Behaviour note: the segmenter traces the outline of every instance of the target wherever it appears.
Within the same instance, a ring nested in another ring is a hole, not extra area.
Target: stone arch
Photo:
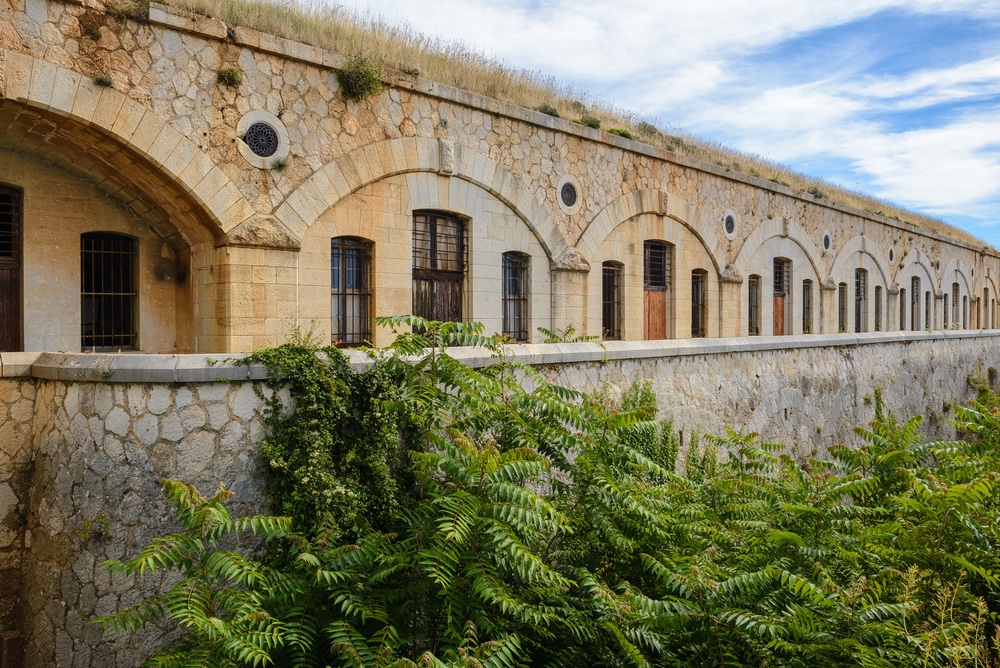
[[[902,279],[911,274],[911,267],[916,266],[922,269],[930,287],[935,293],[940,287],[934,269],[926,255],[918,249],[913,249],[906,254],[900,261],[896,273],[897,279]]]
[[[567,248],[566,241],[544,207],[526,183],[487,157],[446,140],[416,137],[390,139],[360,147],[327,163],[296,188],[275,211],[275,216],[299,238],[322,214],[348,195],[369,184],[394,175],[412,172],[430,172],[465,180],[484,189],[509,207],[535,235],[550,261]]]
[[[908,291],[908,301],[912,304],[915,300],[912,294],[911,279],[916,277],[927,281],[926,286],[922,286],[923,293],[930,291],[932,295],[931,303],[927,304],[925,295],[920,295],[916,300],[917,308],[922,310],[923,329],[929,327],[933,329],[937,326],[936,300],[932,298],[939,290],[937,278],[932,266],[926,255],[918,249],[912,249],[901,258],[896,273],[895,281],[899,289]],[[907,323],[913,319],[913,308],[910,304],[900,307],[907,309]],[[898,323],[901,329],[912,329],[905,323]],[[929,305],[930,311],[927,311]]]
[[[777,217],[769,219],[757,227],[746,239],[742,245],[734,263],[737,269],[742,272],[752,256],[770,239],[774,237],[785,237],[794,242],[802,251],[807,258],[818,280],[822,280],[822,274],[816,260],[821,254],[819,250],[802,227],[793,221],[782,217]]]
[[[722,274],[725,268],[725,252],[719,238],[711,229],[693,225],[689,221],[695,218],[695,210],[681,199],[656,189],[640,189],[624,194],[611,202],[595,216],[577,241],[576,247],[588,261],[592,261],[597,250],[604,239],[619,225],[639,215],[649,213],[668,217],[686,227],[700,242],[708,252],[718,276]]]
[[[940,290],[950,289],[952,282],[960,282],[962,287],[967,295],[971,295],[973,287],[969,277],[970,274],[968,266],[959,258],[955,258],[948,263],[942,272],[940,286]]]
[[[843,273],[848,262],[856,253],[867,255],[873,260],[884,284],[888,286],[891,282],[890,275],[887,268],[889,264],[875,243],[867,239],[862,234],[847,241],[839,252],[831,268],[829,276],[837,281],[839,276]]]
[[[145,106],[110,87],[100,87],[79,73],[21,53],[0,50],[3,69],[0,121],[5,128],[21,128],[20,135],[7,130],[2,143],[15,150],[23,150],[30,141],[30,151],[73,171],[99,175],[102,188],[117,196],[140,216],[149,221],[155,232],[166,240],[178,233],[188,245],[212,243],[254,215],[254,209],[227,175],[199,146]]]

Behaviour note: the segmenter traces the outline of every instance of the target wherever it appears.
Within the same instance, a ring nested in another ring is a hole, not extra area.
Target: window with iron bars
[[[918,331],[922,329],[921,308],[920,302],[921,294],[921,282],[919,277],[911,277],[910,304],[911,331]]]
[[[413,265],[412,270],[413,314],[429,320],[444,321],[463,321],[464,281],[466,259],[465,226],[464,221],[456,216],[438,212],[415,212],[413,231]]]
[[[602,263],[602,335],[604,339],[615,340],[621,339],[622,317],[622,287],[623,265],[617,262],[607,261]]]
[[[760,310],[761,286],[760,288],[761,278],[759,275],[750,275],[748,281],[748,334],[751,336],[759,336],[761,333],[761,317]]]
[[[671,281],[672,261],[672,247],[664,242],[646,240],[644,244],[644,290],[668,289]]]
[[[906,328],[906,310],[907,304],[906,289],[900,289],[898,294],[899,306],[899,330],[903,332]]]
[[[960,291],[959,284],[956,282],[952,284],[952,318],[957,329],[962,326],[961,314],[959,309]]]
[[[331,240],[331,341],[335,346],[344,347],[360,345],[371,340],[371,265],[372,243],[363,239],[352,237],[338,237]]]
[[[863,269],[856,269],[855,274],[855,332],[858,333],[867,331],[867,271]]]
[[[505,252],[502,257],[502,282],[503,334],[516,341],[528,341],[528,308],[529,284],[528,273],[530,257],[526,254],[518,252]]]
[[[21,257],[22,195],[20,190],[0,186],[0,351],[18,351],[22,349],[22,337],[21,314],[22,303],[21,292]]]
[[[703,338],[707,336],[707,272],[702,269],[695,269],[692,272],[691,294],[692,296],[691,307],[692,338]]]
[[[841,334],[847,331],[847,283],[840,283],[838,286],[838,330]]]
[[[84,350],[133,349],[137,346],[137,292],[136,288],[137,244],[135,240],[124,235],[102,232],[81,234],[81,296],[82,334],[81,345]]]
[[[877,285],[874,289],[874,296],[875,316],[874,331],[878,332],[882,331],[882,287]]]
[[[812,333],[813,307],[813,280],[805,279],[802,284],[802,333],[807,334]]]

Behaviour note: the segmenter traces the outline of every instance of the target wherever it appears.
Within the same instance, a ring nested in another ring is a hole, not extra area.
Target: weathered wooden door
[[[776,294],[773,299],[773,334],[777,336],[785,335],[785,296]]]
[[[646,289],[644,293],[644,340],[658,340],[667,338],[666,333],[668,290],[652,290]]]
[[[21,194],[18,190],[0,187],[0,351],[20,351],[22,347],[22,307],[21,284]]]

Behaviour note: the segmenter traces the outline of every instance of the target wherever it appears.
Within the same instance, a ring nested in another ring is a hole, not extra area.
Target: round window
[[[725,231],[727,235],[731,235],[735,233],[736,228],[736,224],[735,219],[732,215],[726,215],[724,223]]]
[[[890,263],[894,261],[894,251],[893,249],[889,249],[888,254],[888,259]]]
[[[275,129],[265,122],[256,122],[249,127],[243,137],[243,140],[252,152],[256,155],[262,157],[270,157],[277,152],[279,144],[279,138]]]
[[[832,239],[830,233],[826,231],[822,238],[822,246],[824,251],[829,251],[832,246]]]
[[[574,207],[577,201],[577,191],[575,185],[572,183],[567,182],[562,185],[560,195],[562,202],[566,207],[570,208]]]

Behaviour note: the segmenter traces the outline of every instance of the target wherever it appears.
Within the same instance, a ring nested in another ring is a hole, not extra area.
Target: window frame
[[[414,315],[432,321],[463,321],[466,313],[465,302],[466,275],[468,264],[467,251],[468,221],[460,216],[442,211],[422,210],[413,212],[412,225],[412,310]],[[426,232],[420,232],[420,218],[425,218]],[[454,264],[453,268],[441,268],[443,264]],[[442,246],[446,246],[446,252],[442,253]],[[452,227],[450,235],[447,227]],[[426,252],[423,244],[426,240]]]
[[[748,276],[748,336],[761,336],[761,276],[756,274]]]
[[[115,232],[93,231],[80,234],[80,245],[81,351],[139,350],[139,240],[134,237]],[[102,327],[110,324],[110,331],[94,332],[100,323]],[[99,280],[94,272],[100,265],[103,276]],[[123,261],[128,258],[127,266],[116,264]],[[98,243],[111,245],[97,248]],[[110,269],[110,282],[107,274]]]
[[[364,238],[353,236],[340,236],[331,239],[331,344],[344,348],[362,345],[372,340],[372,302],[373,294],[372,290],[374,243]],[[355,279],[361,285],[350,288],[348,255],[350,251],[359,251],[358,266]],[[356,301],[361,315],[352,317],[348,312],[348,306],[350,301]],[[352,328],[348,323],[348,319],[353,319],[358,324]],[[339,312],[334,306],[334,300],[338,300]],[[335,270],[335,261],[339,261]]]
[[[691,324],[692,338],[706,338],[708,327],[707,318],[708,286],[708,271],[698,268],[691,271]]]
[[[518,251],[503,252],[501,266],[502,298],[502,334],[513,341],[528,342],[529,335],[530,254]]]
[[[621,340],[622,336],[623,310],[624,264],[614,261],[603,261],[602,266],[602,324],[601,337],[605,340]]]

